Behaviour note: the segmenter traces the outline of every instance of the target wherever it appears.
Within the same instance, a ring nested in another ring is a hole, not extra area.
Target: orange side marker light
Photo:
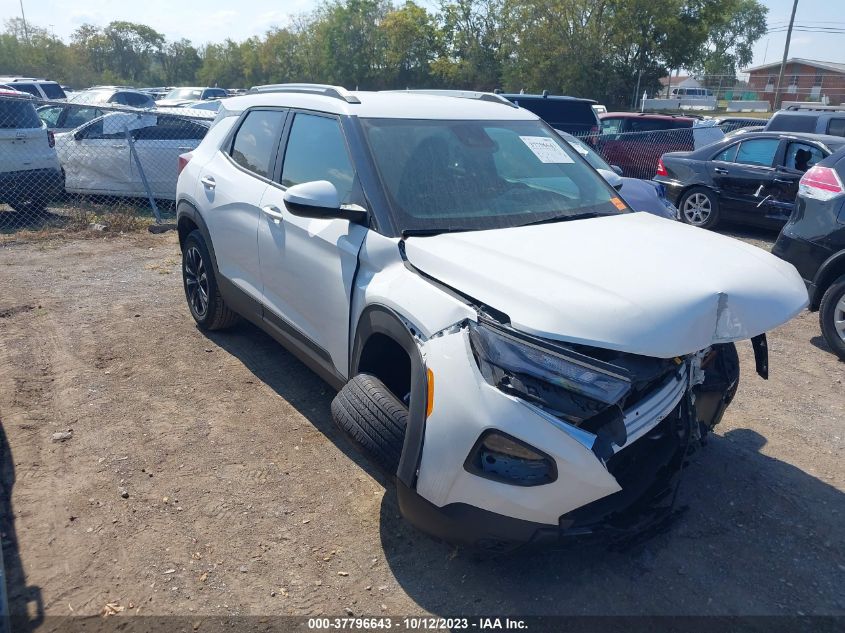
[[[434,402],[434,375],[432,370],[429,367],[426,371],[427,377],[427,398],[426,417],[430,416],[433,410]]]

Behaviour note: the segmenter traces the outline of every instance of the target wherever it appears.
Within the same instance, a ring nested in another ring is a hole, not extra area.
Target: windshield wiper
[[[592,212],[583,212],[578,214],[559,216],[555,216],[518,225],[519,226],[529,226],[553,223],[574,220],[585,219],[605,216],[612,214]]]
[[[463,232],[479,230],[476,228],[462,228],[443,227],[439,228],[420,228],[404,229],[402,232],[402,237],[421,236],[431,236],[444,233]]]

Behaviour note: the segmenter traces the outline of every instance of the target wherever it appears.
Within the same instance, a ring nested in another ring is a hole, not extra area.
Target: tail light
[[[192,153],[186,153],[178,156],[177,167],[177,178],[190,161],[192,157]]]
[[[668,176],[669,175],[663,162],[661,157],[658,161],[656,173],[657,176]]]
[[[833,168],[818,166],[814,166],[804,174],[799,183],[799,194],[816,200],[827,201],[845,192],[842,182],[837,172]]]
[[[55,146],[55,136],[53,131],[48,130],[47,132],[48,144],[50,148],[54,148]]]
[[[600,128],[595,125],[590,128],[589,137],[588,135],[587,139],[590,144],[594,146],[597,145]]]

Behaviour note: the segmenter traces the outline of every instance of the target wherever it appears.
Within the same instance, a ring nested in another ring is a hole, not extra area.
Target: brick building
[[[780,101],[821,101],[825,96],[831,106],[845,103],[845,63],[826,62],[799,58],[789,58],[786,63],[780,94]],[[749,73],[749,90],[757,93],[757,99],[768,100],[773,104],[781,64],[779,61],[746,69],[744,72]]]

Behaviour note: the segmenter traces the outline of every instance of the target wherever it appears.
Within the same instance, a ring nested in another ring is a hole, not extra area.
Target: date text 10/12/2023
[[[447,631],[462,630],[524,630],[528,628],[525,621],[517,618],[483,617],[468,618],[418,617],[395,617],[382,616],[378,617],[327,617],[309,618],[307,622],[308,630],[385,630],[394,629],[400,631],[429,630],[443,630]]]

